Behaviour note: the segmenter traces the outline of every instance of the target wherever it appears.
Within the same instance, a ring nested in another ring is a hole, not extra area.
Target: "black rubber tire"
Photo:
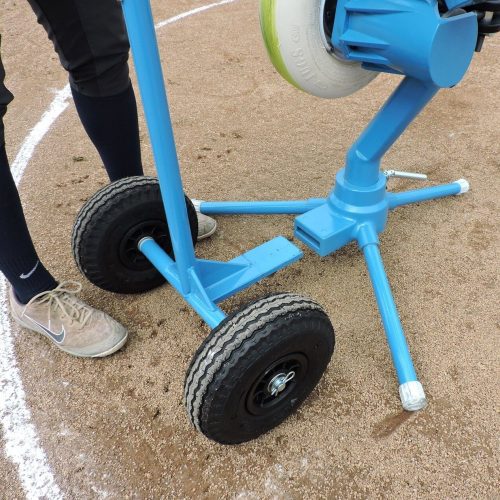
[[[143,236],[153,236],[156,242],[172,257],[172,248],[158,181],[156,178],[143,176],[125,178],[105,186],[88,200],[77,215],[72,234],[72,249],[77,266],[90,282],[105,290],[120,293],[140,293],[159,286],[165,282],[164,278],[140,252],[134,253],[133,246]],[[186,201],[193,244],[197,241],[198,225],[196,211],[191,201],[186,196]]]
[[[310,299],[294,294],[282,293],[260,299],[246,306],[227,318],[211,332],[195,354],[187,371],[184,389],[184,399],[189,418],[193,425],[208,438],[223,444],[235,444],[251,440],[272,429],[294,412],[316,386],[327,367],[334,350],[335,340],[332,324],[321,306]],[[281,359],[293,364],[293,359],[301,360],[302,365],[296,369],[295,376],[282,392],[273,398],[258,387],[268,387],[266,378],[274,375],[272,366],[279,368]],[[262,400],[265,395],[268,401]]]

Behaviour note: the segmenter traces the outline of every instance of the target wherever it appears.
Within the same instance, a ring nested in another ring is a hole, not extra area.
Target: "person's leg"
[[[7,106],[14,98],[4,85],[5,73],[0,54],[0,270],[6,277],[13,287],[17,297],[22,303],[26,303],[37,294],[56,287],[57,283],[40,261],[35,249],[26,224],[19,195],[10,170],[5,145],[3,118],[7,110]]]
[[[40,293],[54,288],[58,285],[55,280],[42,264],[37,254],[27,227],[18,192],[11,174],[4,145],[0,149],[0,270],[6,277],[13,287],[18,300],[26,304],[31,298]]]
[[[2,61],[1,56],[1,47],[2,39],[0,33],[0,145],[4,146],[5,142],[5,137],[3,119],[7,111],[7,107],[9,103],[13,101],[13,96],[11,92],[7,89],[4,83],[5,77],[5,72]]]
[[[143,175],[140,145],[136,102],[133,88],[130,83],[126,90],[116,95],[104,97],[90,97],[80,93],[72,88],[73,97],[81,121],[89,137],[99,153],[111,182],[127,177]]]
[[[43,25],[57,52],[63,66],[68,72],[73,97],[81,122],[100,155],[109,177],[113,181],[130,176],[143,175],[138,124],[136,100],[129,76],[128,60],[129,46],[120,3],[115,0],[28,0],[36,14],[39,23]]]
[[[143,173],[141,159],[136,100],[130,81],[128,64],[129,44],[120,3],[116,0],[28,0],[36,14],[39,22],[43,25],[52,41],[64,68],[68,71],[74,101],[81,120],[89,136],[98,150],[111,181]],[[198,239],[203,239],[212,235],[216,229],[216,221],[208,216],[198,213],[199,225]]]
[[[0,270],[12,285],[9,291],[9,301],[13,318],[23,327],[36,331],[49,339],[65,352],[81,357],[101,357],[109,355],[121,348],[126,342],[128,334],[125,328],[106,314],[91,307],[76,297],[82,285],[70,282],[57,283],[40,261],[36,253],[26,224],[18,192],[9,167],[5,145],[3,117],[13,97],[4,85],[5,73],[0,54]]]

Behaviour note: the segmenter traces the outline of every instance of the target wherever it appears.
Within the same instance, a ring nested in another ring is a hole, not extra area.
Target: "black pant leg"
[[[44,27],[58,54],[63,67],[68,71],[72,88],[82,94],[93,97],[101,97],[119,94],[126,90],[129,83],[129,74],[128,63],[129,45],[120,2],[116,0],[28,0],[37,17],[39,23]]]
[[[62,63],[70,74],[70,81],[84,126],[99,151],[111,178],[142,174],[135,98],[128,75],[128,44],[120,4],[114,0],[29,0],[39,19],[53,41]],[[5,72],[0,58],[0,270],[12,284],[19,299],[26,302],[39,293],[53,288],[58,284],[39,260],[27,227],[18,193],[10,171],[4,144],[4,128],[2,119],[13,97],[4,84]],[[113,119],[118,120],[120,127],[114,128]]]
[[[5,138],[4,129],[3,118],[7,110],[8,104],[13,100],[13,96],[11,92],[6,88],[4,83],[5,77],[5,72],[1,56],[1,33],[0,36],[0,148],[5,144]]]
[[[81,121],[87,133],[100,155],[109,177],[113,181],[125,177],[143,174],[141,157],[137,110],[135,95],[130,83],[128,64],[129,45],[120,2],[116,0],[28,0],[36,14],[39,22],[43,25],[52,41],[64,68],[68,71],[75,104]]]
[[[35,249],[27,227],[19,195],[10,170],[5,147],[5,143],[3,119],[7,109],[7,105],[12,101],[13,97],[4,85],[5,73],[0,54],[0,270],[7,278],[14,288],[19,299],[26,303],[37,294],[54,288],[57,284],[54,279],[41,263]]]

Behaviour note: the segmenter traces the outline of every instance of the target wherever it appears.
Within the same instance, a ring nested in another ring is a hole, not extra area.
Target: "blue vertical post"
[[[376,184],[379,179],[380,162],[383,156],[390,148],[408,126],[435,95],[439,88],[433,84],[424,82],[411,77],[405,77],[397,88],[347,153],[347,159],[345,171],[345,178],[347,182],[356,186],[366,187]]]
[[[134,61],[155,161],[163,200],[167,216],[172,243],[183,294],[190,291],[188,269],[195,265],[195,257],[186,207],[168,104],[150,4],[149,0],[122,0],[123,10]]]

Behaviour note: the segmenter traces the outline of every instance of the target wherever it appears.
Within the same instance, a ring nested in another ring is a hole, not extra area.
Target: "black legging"
[[[128,61],[129,45],[120,4],[117,0],[27,0],[30,4],[53,43],[62,65],[68,72],[72,92],[77,110],[85,130],[96,147],[111,180],[134,175],[142,175],[136,101],[129,77]],[[17,296],[23,302],[29,301],[33,296],[56,286],[55,280],[40,262],[33,245],[24,217],[18,194],[11,175],[5,151],[5,137],[3,117],[13,97],[4,84],[5,73],[0,54],[0,268],[14,288]]]

